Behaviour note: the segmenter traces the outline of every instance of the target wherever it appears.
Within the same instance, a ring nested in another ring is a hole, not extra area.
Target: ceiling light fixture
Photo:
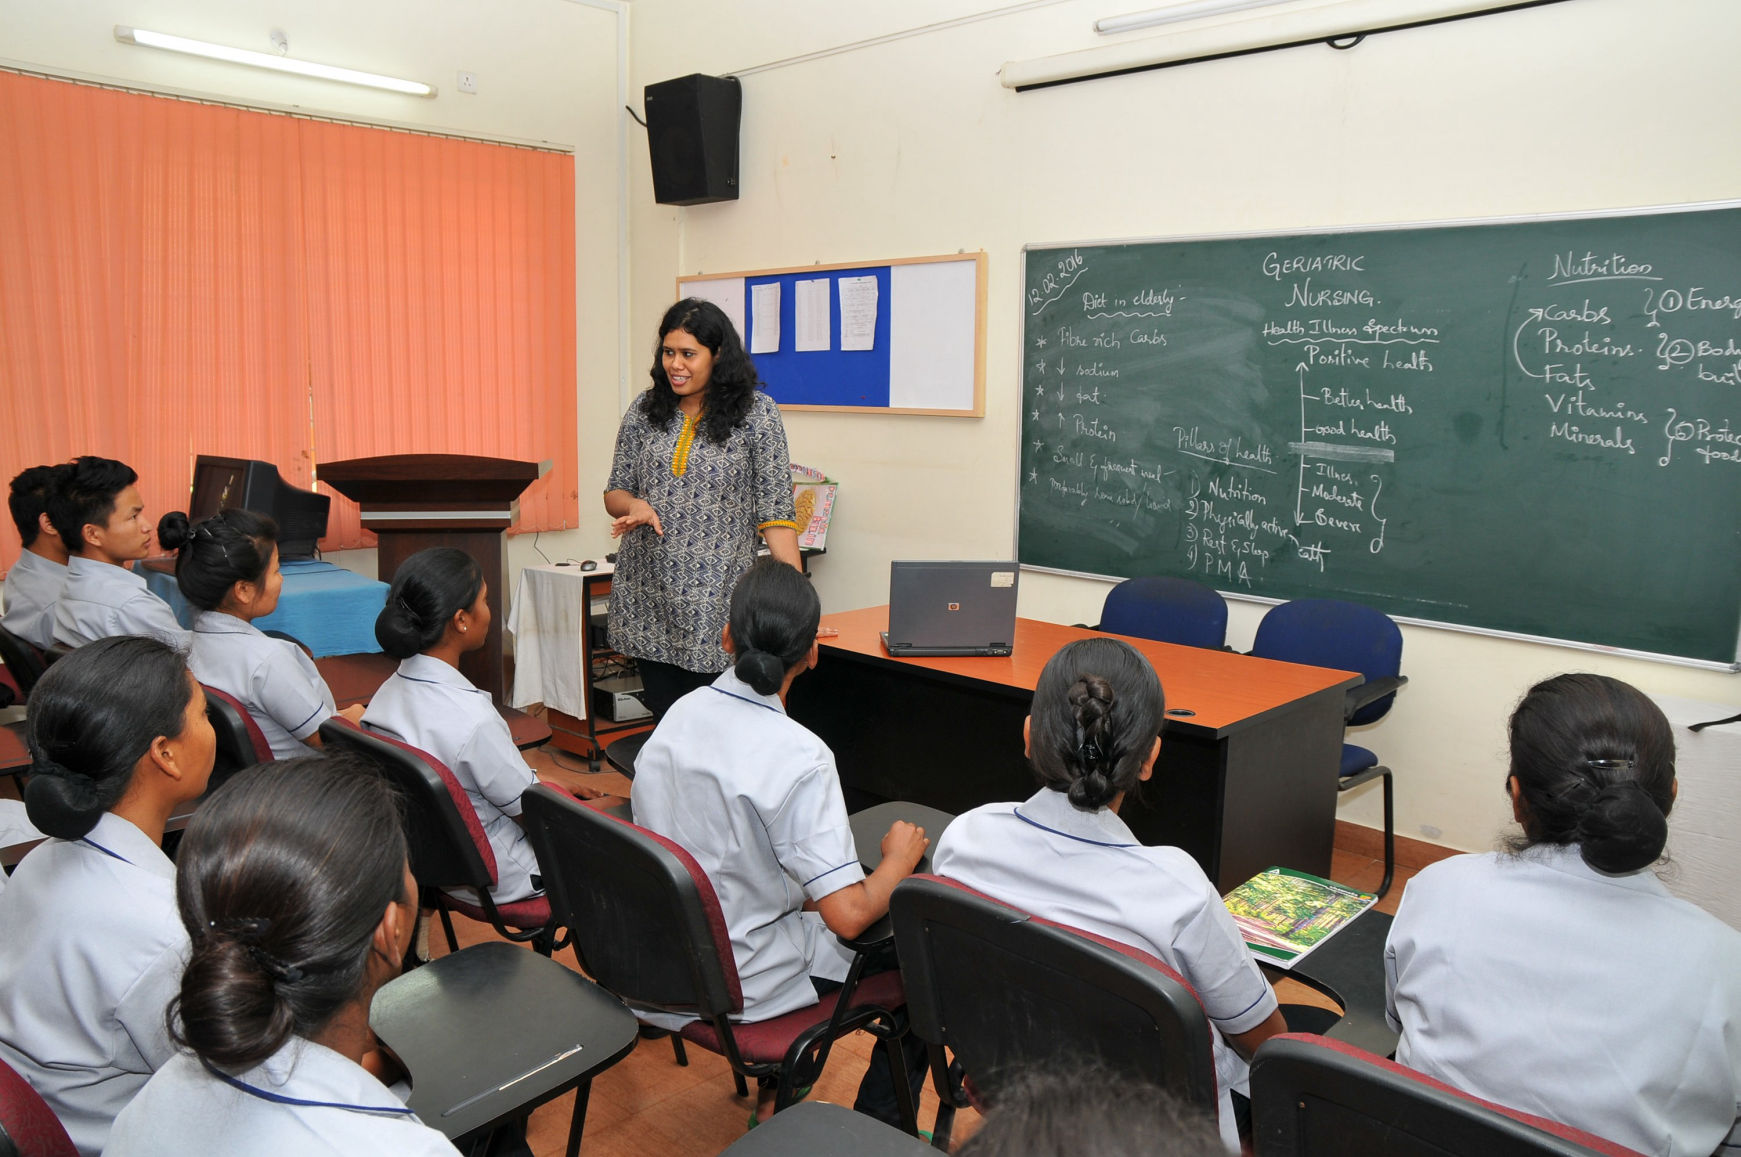
[[[237,48],[118,24],[114,30],[115,39],[123,43],[149,47],[254,67],[396,92],[421,97],[433,97],[438,93],[435,87],[424,83],[283,56]]]

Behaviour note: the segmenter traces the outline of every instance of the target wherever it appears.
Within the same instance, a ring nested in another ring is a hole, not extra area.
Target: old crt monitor
[[[326,533],[331,500],[328,496],[293,487],[284,481],[274,465],[264,461],[202,455],[196,459],[188,514],[190,522],[196,524],[224,509],[239,508],[274,518],[279,528],[278,544],[281,560],[313,557],[318,540]]]

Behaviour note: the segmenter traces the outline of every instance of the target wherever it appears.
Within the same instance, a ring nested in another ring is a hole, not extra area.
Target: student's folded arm
[[[888,912],[890,894],[898,883],[912,873],[929,844],[921,828],[897,820],[882,843],[883,857],[877,868],[866,878],[818,899],[815,906],[828,928],[838,936],[853,940]]]
[[[1274,1036],[1288,1031],[1286,1022],[1281,1011],[1278,1007],[1258,1026],[1243,1033],[1226,1035],[1227,1040],[1236,1053],[1248,1061],[1263,1042]]]

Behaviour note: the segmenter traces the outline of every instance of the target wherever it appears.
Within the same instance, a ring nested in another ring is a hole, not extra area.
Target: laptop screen
[[[1014,561],[893,561],[891,565],[889,649],[894,652],[905,648],[1007,654],[1013,641],[1016,614],[1018,566]]]

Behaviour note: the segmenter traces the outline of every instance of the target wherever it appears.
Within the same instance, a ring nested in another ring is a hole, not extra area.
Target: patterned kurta
[[[648,423],[639,397],[622,418],[607,490],[623,490],[650,503],[665,531],[662,537],[646,525],[630,530],[620,541],[610,597],[609,634],[612,647],[627,655],[671,664],[698,672],[717,672],[729,665],[719,639],[727,621],[730,590],[755,559],[759,532],[770,526],[796,527],[787,442],[776,403],[759,389],[745,419],[722,444],[712,443],[699,433],[696,421],[679,414],[661,431]]]

